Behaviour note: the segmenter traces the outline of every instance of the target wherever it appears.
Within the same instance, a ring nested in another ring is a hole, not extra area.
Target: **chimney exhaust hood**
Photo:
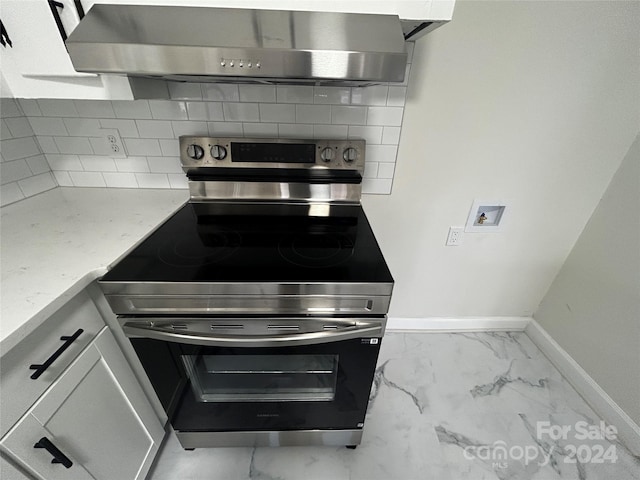
[[[386,82],[400,82],[404,80],[407,58],[402,27],[397,15],[196,7],[95,4],[65,42],[74,67],[79,72],[129,75],[130,80],[137,78],[143,82],[143,90],[153,90],[153,80],[207,82],[240,82],[362,85]]]

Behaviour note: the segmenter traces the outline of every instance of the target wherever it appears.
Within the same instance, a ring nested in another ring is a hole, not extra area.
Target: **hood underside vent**
[[[161,6],[95,4],[68,38],[67,47],[74,67],[78,72],[123,74],[149,81],[165,80],[203,82],[234,82],[345,85],[364,85],[385,82],[403,82],[407,58],[401,24],[398,16],[340,13]]]

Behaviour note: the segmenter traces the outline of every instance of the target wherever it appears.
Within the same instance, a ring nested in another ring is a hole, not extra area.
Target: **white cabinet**
[[[73,98],[96,99],[132,99],[131,92],[126,78],[122,77],[78,73],[74,69],[48,3],[46,0],[2,0],[0,17],[12,42],[12,46],[0,47],[0,61],[2,65],[2,75],[14,97],[23,98]],[[65,6],[60,10],[61,20],[68,34],[74,29],[79,20],[73,0],[56,0]]]
[[[68,479],[142,479],[148,471],[164,435],[163,428],[128,364],[109,330],[106,326],[91,344],[78,357],[0,442],[0,448],[21,463],[38,478],[45,480]],[[56,450],[33,447],[43,438],[47,439],[73,464],[68,467],[60,463],[51,463]]]

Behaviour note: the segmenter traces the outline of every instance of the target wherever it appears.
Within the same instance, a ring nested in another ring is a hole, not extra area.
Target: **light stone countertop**
[[[89,188],[58,188],[1,208],[1,224],[0,270],[1,276],[0,351],[4,354],[35,329],[66,301],[104,273],[107,267],[159,224],[188,199],[188,190],[156,190]]]

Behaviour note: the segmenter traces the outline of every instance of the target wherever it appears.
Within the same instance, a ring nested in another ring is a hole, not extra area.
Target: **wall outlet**
[[[107,146],[111,153],[108,154],[112,157],[121,158],[127,157],[123,144],[123,143],[118,130],[116,129],[100,129],[101,133]]]
[[[463,237],[464,227],[451,227],[450,226],[446,244],[448,246],[458,246],[462,244]]]

